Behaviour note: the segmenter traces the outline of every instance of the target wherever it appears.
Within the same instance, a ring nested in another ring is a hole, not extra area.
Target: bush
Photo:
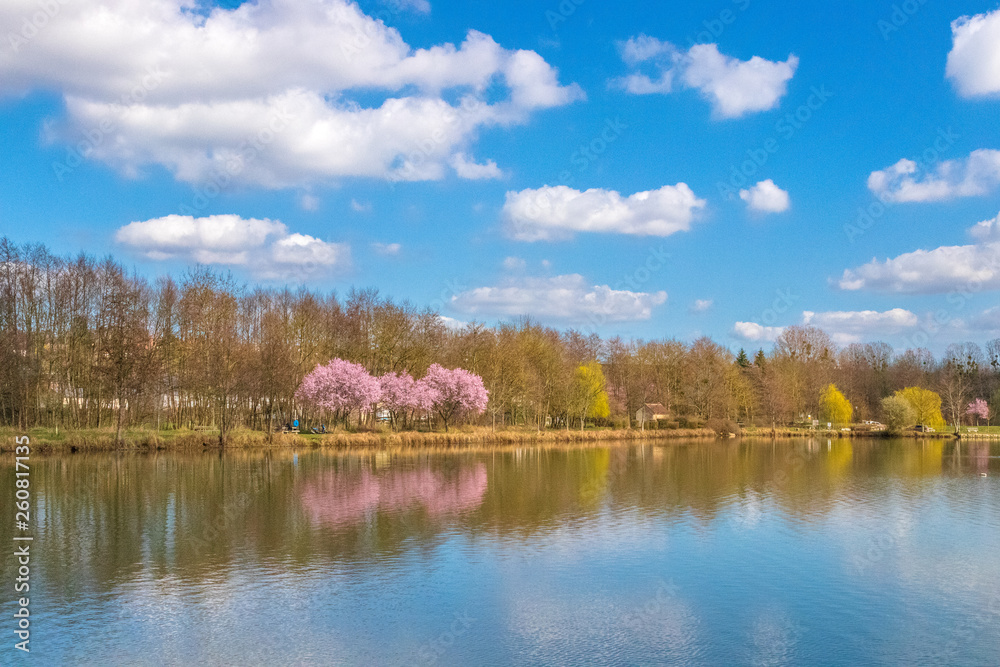
[[[739,435],[742,432],[739,426],[734,420],[714,418],[707,422],[707,427],[712,430],[718,435],[725,436],[731,433]]]
[[[679,422],[676,420],[660,419],[662,420],[657,420],[657,428],[661,430],[675,430],[679,428]]]
[[[614,417],[607,419],[607,424],[610,428],[618,430],[623,429],[627,429],[629,426],[627,418],[623,417]]]
[[[705,427],[706,425],[705,421],[699,417],[693,416],[683,416],[679,418],[679,427],[685,429],[700,429]]]
[[[896,395],[884,398],[881,403],[882,408],[883,420],[887,428],[890,433],[899,433],[904,428],[916,422],[916,413],[908,400]]]

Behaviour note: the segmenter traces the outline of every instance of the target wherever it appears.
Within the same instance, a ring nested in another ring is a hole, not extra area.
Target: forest
[[[649,426],[664,428],[782,426],[821,416],[843,422],[920,420],[919,409],[912,415],[896,399],[926,394],[951,426],[987,418],[1000,407],[1000,340],[951,345],[940,359],[925,349],[895,350],[886,343],[857,343],[838,348],[824,331],[808,326],[788,326],[770,350],[731,350],[705,337],[688,343],[670,338],[643,341],[549,328],[527,318],[490,325],[476,322],[455,330],[431,309],[393,300],[372,289],[353,289],[344,296],[305,289],[274,289],[246,284],[227,274],[198,265],[180,276],[146,279],[113,258],[59,257],[40,244],[19,245],[0,239],[0,425],[22,429],[40,426],[67,429],[136,427],[166,429],[212,426],[224,435],[236,428],[270,431],[291,420],[321,421],[316,402],[302,401],[303,380],[319,367],[338,359],[360,367],[373,377],[424,378],[430,368],[463,369],[483,380],[485,409],[467,412],[463,421],[496,428],[632,427],[644,404],[661,403],[669,417]],[[377,425],[377,406],[343,422],[360,427]],[[419,428],[422,422],[412,417],[401,424]]]

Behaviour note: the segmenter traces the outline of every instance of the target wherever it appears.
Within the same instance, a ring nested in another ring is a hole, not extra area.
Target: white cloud
[[[784,327],[765,326],[752,322],[736,322],[731,333],[736,337],[744,340],[757,342],[758,341],[774,342],[784,331]]]
[[[572,274],[547,278],[528,278],[510,282],[500,286],[480,287],[463,292],[452,297],[451,305],[457,311],[474,315],[497,316],[513,316],[528,315],[550,320],[597,323],[648,320],[654,308],[666,302],[667,294],[663,291],[651,293],[616,290],[606,285],[591,285],[580,275]]]
[[[690,306],[690,311],[693,313],[699,313],[706,312],[711,309],[714,304],[714,300],[697,300]]]
[[[898,335],[917,326],[919,321],[915,314],[907,310],[897,308],[884,312],[870,310],[860,311],[840,311],[817,313],[809,311],[803,312],[802,324],[815,326],[829,333],[837,344],[844,345],[873,337]]]
[[[747,203],[749,210],[765,213],[780,213],[788,210],[790,206],[790,198],[788,192],[781,189],[770,178],[756,184],[749,189],[740,190],[739,195],[742,200]]]
[[[977,223],[968,230],[969,235],[977,241],[983,243],[987,243],[995,241],[1000,241],[1000,213],[995,218]]]
[[[294,233],[276,241],[270,250],[271,263],[252,267],[258,275],[277,279],[294,275],[300,270],[307,274],[320,273],[327,269],[341,266],[347,262],[349,255],[348,245],[326,242],[308,235]]]
[[[509,271],[517,271],[525,269],[526,265],[526,261],[522,258],[512,256],[504,258],[503,267]]]
[[[1000,184],[1000,150],[981,149],[972,152],[966,160],[950,160],[939,163],[933,172],[917,176],[919,169],[917,162],[904,158],[888,168],[871,173],[868,180],[868,188],[885,202],[925,202],[945,200],[960,197],[986,195]]]
[[[564,186],[552,186],[507,193],[503,211],[508,233],[512,238],[523,241],[559,240],[571,238],[576,232],[610,233],[665,237],[681,231],[689,230],[696,213],[705,206],[705,200],[697,198],[686,184],[680,183],[674,186],[665,186],[657,190],[637,193],[623,198],[618,192],[601,189],[591,189],[583,192]]]
[[[401,243],[390,243],[388,244],[377,242],[371,244],[372,249],[378,254],[384,256],[394,256],[399,254],[402,248]]]
[[[172,215],[161,218],[134,222],[117,229],[115,241],[153,260],[173,259],[208,264],[245,267],[256,276],[263,279],[308,280],[343,268],[350,262],[350,249],[346,244],[330,243],[311,236],[290,232],[282,222],[265,219],[245,219],[235,215],[218,215],[199,218],[189,216]]]
[[[628,75],[612,81],[612,85],[620,87],[633,94],[669,94],[679,88],[696,88],[712,105],[714,116],[721,118],[735,118],[754,112],[766,111],[775,108],[787,91],[787,83],[793,77],[799,62],[795,55],[790,55],[785,62],[774,62],[755,56],[745,62],[720,53],[716,44],[695,44],[686,53],[669,43],[642,34],[618,45],[623,61],[637,70]],[[641,71],[641,66],[648,63],[656,74],[651,76]]]
[[[672,59],[678,55],[678,50],[671,43],[659,40],[644,34],[640,34],[636,37],[631,38],[625,42],[619,44],[619,49],[623,60],[626,64],[634,66],[644,62],[665,56]]]
[[[314,212],[312,211],[317,211],[320,205],[320,201],[318,197],[307,193],[302,195],[300,198],[300,205],[304,210]]]
[[[996,306],[983,311],[971,319],[971,330],[979,332],[995,332],[1000,331],[1000,306]]]
[[[978,243],[968,245],[939,247],[931,250],[918,250],[881,261],[875,259],[857,268],[845,270],[838,286],[845,290],[867,290],[887,292],[930,294],[969,289],[984,290],[1000,289],[1000,214],[994,219],[978,223],[967,231]]]
[[[151,259],[183,258],[206,264],[246,264],[249,260],[249,251],[261,248],[277,239],[287,237],[288,229],[283,223],[266,219],[244,219],[236,215],[219,215],[202,218],[194,218],[189,216],[171,215],[166,217],[139,222],[133,222],[118,229],[114,237],[117,242],[143,253]]]
[[[357,213],[370,213],[373,209],[371,202],[364,201],[360,201],[356,199],[352,198],[350,202],[350,206],[351,210]]]
[[[504,176],[503,172],[498,167],[495,161],[489,160],[484,164],[479,164],[471,160],[463,153],[458,153],[451,157],[450,164],[460,178],[471,180],[479,180],[498,179]]]
[[[534,111],[584,99],[580,86],[559,84],[557,72],[535,52],[503,48],[487,35],[471,30],[461,45],[445,44],[414,50],[397,32],[347,0],[259,0],[234,9],[214,8],[208,13],[194,11],[191,0],[82,0],[64,3],[38,34],[18,49],[0,49],[0,93],[21,94],[33,90],[52,90],[63,94],[67,117],[52,125],[48,138],[76,146],[82,138],[95,137],[85,155],[134,176],[150,165],[163,165],[180,181],[233,183],[282,188],[353,176],[393,180],[442,179],[453,156],[468,150],[481,128],[524,123]],[[0,5],[0,25],[19,26],[23,17],[39,10],[34,0],[8,0]]]
[[[948,55],[946,73],[956,86],[960,94],[966,97],[1000,94],[1000,8],[991,12],[970,17],[964,16],[952,22],[953,46],[951,51]]]
[[[913,313],[907,310],[898,308],[882,312],[870,310],[862,311],[841,311],[821,312],[803,311],[800,324],[815,326],[827,332],[837,345],[845,345],[867,339],[898,335],[914,329],[919,323],[919,318]],[[785,327],[766,326],[752,322],[736,322],[733,328],[733,335],[744,340],[773,342],[784,332]]]
[[[452,331],[461,331],[470,323],[449,317],[440,315],[437,317],[441,323],[448,329]]]

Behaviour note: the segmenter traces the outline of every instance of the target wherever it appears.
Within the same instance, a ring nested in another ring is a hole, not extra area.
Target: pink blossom
[[[480,414],[486,409],[489,395],[480,376],[460,368],[449,370],[437,364],[432,364],[421,381],[428,389],[434,407],[444,422],[447,431],[449,420],[465,413]]]
[[[425,383],[414,380],[408,373],[390,373],[379,378],[381,389],[381,404],[387,409],[393,412],[408,410],[421,410],[426,411],[433,408],[433,396]]]
[[[356,471],[335,470],[324,473],[305,481],[300,498],[313,522],[339,528],[362,522],[375,511],[385,511],[395,514],[420,506],[431,517],[445,516],[473,510],[481,505],[488,486],[488,478],[485,466],[481,462],[469,467],[462,467],[456,472],[447,475],[426,467],[415,470],[401,470],[394,467],[383,473],[376,473],[367,468]]]
[[[329,410],[367,410],[379,401],[381,390],[379,380],[371,376],[363,366],[340,359],[335,359],[325,365],[319,365],[305,377],[295,396],[304,402]]]
[[[966,413],[972,416],[983,419],[989,419],[990,411],[987,402],[983,399],[977,399],[969,404]]]

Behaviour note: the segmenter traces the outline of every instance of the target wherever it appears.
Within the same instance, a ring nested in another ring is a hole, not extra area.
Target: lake
[[[459,453],[343,455],[321,450],[32,456],[34,542],[31,561],[32,662],[55,665],[237,665],[322,664],[367,665],[722,665],[1000,665],[1000,444],[934,441],[815,441],[672,442],[577,449],[523,449]],[[0,663],[15,665],[13,624],[8,620]],[[13,454],[4,454],[1,471],[5,496],[13,486]],[[11,545],[13,510],[0,515],[0,539]],[[9,592],[17,565],[7,557],[4,586]],[[3,598],[7,620],[14,610],[10,592]]]

